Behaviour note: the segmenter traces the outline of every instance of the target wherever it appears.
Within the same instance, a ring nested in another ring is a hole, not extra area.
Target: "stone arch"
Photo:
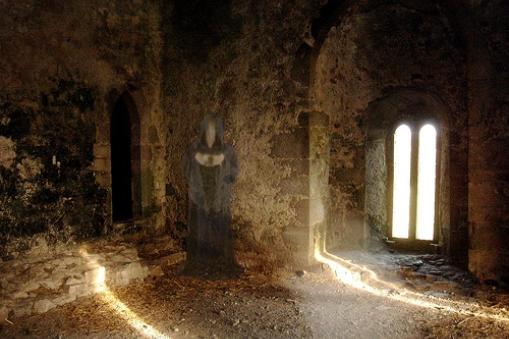
[[[467,149],[458,145],[457,141],[451,140],[450,128],[451,124],[451,111],[439,95],[428,91],[410,88],[395,89],[383,97],[370,103],[366,111],[366,144],[365,148],[366,160],[366,182],[365,203],[367,230],[385,232],[384,223],[388,222],[391,192],[389,173],[391,158],[390,136],[399,122],[419,119],[432,122],[438,130],[439,141],[437,156],[438,160],[437,219],[439,226],[439,243],[441,247],[441,252],[448,255],[457,263],[465,264],[467,259],[468,243],[468,230],[465,226],[466,211],[468,207],[465,202],[468,194],[464,181],[467,164]]]
[[[297,81],[310,88],[314,79],[316,63],[322,47],[327,38],[328,34],[332,28],[340,24],[343,18],[349,11],[354,6],[362,7],[364,4],[369,10],[369,1],[357,0],[328,0],[320,9],[317,16],[311,21],[310,30],[310,39],[306,39],[297,50],[292,71],[292,77]],[[471,52],[475,46],[484,46],[477,27],[471,28],[475,22],[469,10],[464,4],[454,0],[448,0],[436,4],[440,14],[446,18],[452,29],[457,39],[457,47],[467,53]],[[420,0],[406,4],[409,8],[414,4],[417,8],[431,6],[434,4],[424,5]],[[374,5],[375,8],[381,5]]]
[[[116,99],[110,114],[110,144],[111,160],[110,164],[111,172],[112,216],[113,223],[114,222],[141,218],[141,181],[140,132],[140,116],[133,98],[126,90]]]
[[[111,128],[110,124],[111,114],[119,100],[125,103],[130,116],[135,123],[131,126],[133,130],[133,147],[132,152],[136,154],[133,169],[135,181],[133,185],[133,196],[135,201],[133,205],[134,217],[131,223],[139,226],[151,224],[156,230],[162,227],[164,218],[160,212],[164,199],[164,177],[163,172],[164,150],[162,146],[159,126],[153,120],[158,117],[158,101],[153,99],[148,100],[149,96],[156,96],[158,92],[152,89],[145,89],[129,85],[111,89],[106,95],[103,102],[103,111],[97,116],[96,133],[96,142],[94,146],[94,158],[93,167],[97,183],[109,192],[108,201],[112,202],[112,184],[110,132]],[[111,202],[107,208],[110,222],[105,227],[105,232],[110,230],[112,223]]]
[[[307,39],[297,50],[293,73],[294,79],[311,89],[317,74],[317,61],[330,30],[342,22],[346,16],[353,11],[369,11],[381,5],[401,4],[406,8],[422,13],[427,13],[432,10],[437,11],[446,23],[453,38],[449,43],[465,57],[465,77],[464,98],[458,107],[451,107],[456,117],[451,118],[449,109],[445,103],[451,100],[444,94],[443,98],[432,92],[436,87],[428,86],[426,90],[418,88],[393,89],[381,99],[373,101],[370,106],[393,95],[398,95],[404,98],[412,97],[428,104],[421,107],[416,102],[413,111],[421,110],[449,112],[435,118],[440,120],[448,144],[441,156],[446,158],[441,162],[448,165],[447,173],[450,179],[446,188],[449,193],[441,197],[443,204],[450,207],[445,209],[443,215],[446,222],[442,222],[445,228],[442,233],[443,251],[459,264],[466,265],[469,240],[468,235],[468,183],[469,173],[467,169],[469,155],[468,150],[469,136],[468,121],[483,105],[483,97],[489,96],[483,81],[491,77],[492,69],[486,44],[483,40],[479,25],[470,6],[460,1],[450,0],[438,3],[425,3],[418,1],[403,2],[393,1],[380,3],[371,1],[355,0],[331,0],[324,5],[316,19],[312,22],[311,39]],[[309,91],[308,103],[310,111],[323,109],[314,101],[313,92]],[[375,129],[368,129],[367,142],[372,142]],[[482,91],[481,95],[472,95],[468,88]],[[299,68],[307,67],[308,73]],[[419,86],[417,81],[411,85]],[[379,96],[384,90],[380,88]],[[468,82],[473,86],[465,86]],[[370,3],[375,6],[366,6]],[[461,119],[456,118],[461,115]]]
[[[366,110],[367,116],[366,123],[368,140],[378,138],[385,133],[393,125],[399,120],[403,120],[412,117],[428,117],[438,123],[446,129],[449,129],[450,109],[440,97],[439,95],[424,90],[409,88],[402,88],[393,90],[381,98],[370,103]]]

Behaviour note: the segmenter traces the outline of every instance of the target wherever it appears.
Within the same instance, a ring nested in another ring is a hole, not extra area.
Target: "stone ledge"
[[[57,253],[48,251],[28,254],[23,257],[13,260],[0,263],[0,322],[8,318],[18,317],[46,312],[58,306],[69,303],[80,297],[89,296],[108,288],[127,285],[135,281],[140,281],[150,276],[160,276],[164,274],[159,264],[173,265],[185,259],[185,253],[180,252],[158,258],[149,262],[140,259],[137,250],[129,247],[124,244],[102,244],[86,243],[59,250]]]

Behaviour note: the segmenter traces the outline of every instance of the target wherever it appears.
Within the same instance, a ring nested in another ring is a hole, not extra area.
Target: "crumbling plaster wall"
[[[155,1],[21,1],[0,1],[0,74],[0,234],[0,256],[9,258],[30,247],[30,236],[41,233],[49,240],[65,241],[77,237],[87,237],[101,234],[110,222],[109,209],[109,97],[114,93],[133,88],[142,93],[146,102],[150,102],[151,112],[142,107],[146,123],[141,134],[147,136],[143,142],[162,148],[160,140],[164,140],[163,117],[159,108],[160,60],[159,4]],[[156,178],[164,169],[154,156],[143,160],[151,162]],[[15,241],[19,236],[24,241]]]
[[[367,109],[370,103],[383,98],[397,90],[406,88],[437,96],[449,109],[451,115],[445,118],[448,122],[450,147],[456,150],[455,154],[464,156],[454,160],[460,164],[466,164],[467,128],[465,70],[465,55],[456,35],[447,18],[440,11],[440,7],[431,2],[409,1],[401,2],[358,1],[347,10],[339,25],[330,30],[317,59],[312,91],[312,98],[317,110],[322,111],[330,116],[330,201],[328,243],[330,247],[361,247],[369,233],[366,229],[366,220],[377,220],[365,214],[366,171],[373,170],[366,167],[366,147],[369,122],[372,117],[368,116]],[[464,211],[450,222],[460,227],[466,228],[466,198],[457,202],[456,211]],[[467,194],[460,189],[466,185],[466,171],[460,171],[455,180],[458,197]],[[379,229],[384,225],[367,225]],[[367,158],[372,165],[373,158]]]

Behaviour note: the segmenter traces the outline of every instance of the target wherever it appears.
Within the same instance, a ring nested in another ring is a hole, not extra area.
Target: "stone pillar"
[[[470,131],[469,160],[469,228],[470,241],[469,256],[469,268],[481,281],[493,280],[509,284],[509,216],[507,212],[509,208],[509,158],[508,154],[509,144],[509,137],[499,138],[494,138],[491,133],[498,128],[495,121],[491,121],[489,117],[497,107],[490,105],[486,112],[479,112],[472,117]],[[505,114],[509,114],[508,110]]]
[[[328,115],[322,112],[311,112],[308,119],[309,139],[309,159],[310,163],[309,168],[309,192],[310,196],[309,205],[309,222],[310,232],[313,239],[311,256],[313,256],[315,250],[325,250],[325,246],[329,204],[329,172],[330,152],[329,135],[328,131],[329,119]]]
[[[294,223],[286,225],[283,234],[286,246],[290,252],[290,261],[297,267],[302,267],[308,265],[310,256],[310,250],[312,246],[312,239],[310,235],[308,206],[309,204],[309,130],[306,124],[301,124],[291,129],[290,133],[280,134],[272,138],[272,149],[271,154],[273,158],[283,166],[291,169],[291,175],[281,181],[281,196],[287,198],[291,201],[291,206],[296,217]]]
[[[296,266],[307,266],[313,264],[315,248],[324,240],[328,201],[328,163],[329,151],[327,130],[328,120],[327,115],[317,112],[303,112],[299,117],[299,125],[291,133],[277,136],[274,141],[273,155],[291,167],[294,175],[282,182],[282,193],[288,195],[295,201],[294,206],[296,217],[296,224],[287,226],[284,232],[284,237],[292,252],[292,260]]]

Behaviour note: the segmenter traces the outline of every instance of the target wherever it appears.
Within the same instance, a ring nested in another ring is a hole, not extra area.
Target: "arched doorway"
[[[113,107],[110,124],[111,166],[112,208],[112,218],[113,222],[123,222],[131,220],[139,216],[139,200],[140,191],[139,178],[140,172],[139,167],[140,163],[139,140],[139,117],[133,100],[128,93],[124,93],[116,101]]]

